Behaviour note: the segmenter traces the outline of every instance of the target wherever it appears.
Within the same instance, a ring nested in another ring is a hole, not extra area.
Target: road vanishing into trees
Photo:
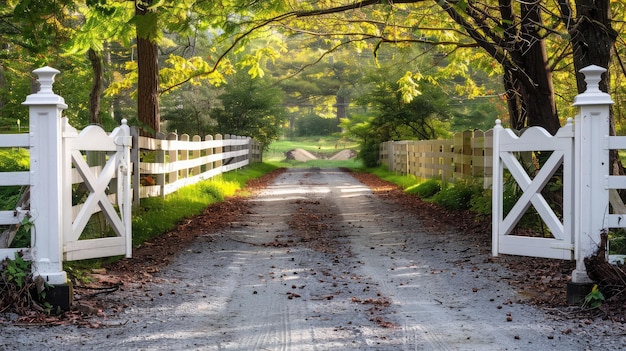
[[[115,299],[129,306],[120,313],[108,316],[97,329],[69,326],[49,327],[1,325],[0,350],[278,350],[576,350],[621,349],[626,341],[624,328],[601,321],[585,324],[520,302],[522,298],[508,282],[509,272],[488,256],[488,250],[468,244],[462,234],[443,228],[437,231],[425,229],[424,222],[383,197],[378,197],[348,173],[335,169],[290,169],[277,177],[269,187],[251,199],[251,211],[221,232],[203,234],[168,267],[155,275],[149,284],[137,284],[104,298]]]

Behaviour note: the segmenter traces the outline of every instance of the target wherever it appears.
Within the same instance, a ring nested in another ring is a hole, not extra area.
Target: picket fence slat
[[[626,189],[626,178],[625,176],[613,175],[607,175],[605,179],[605,184],[607,189]]]
[[[626,149],[626,136],[611,136],[609,137],[608,138],[608,149],[614,150],[615,149]]]
[[[187,150],[192,151],[197,150],[201,150],[226,146],[240,146],[249,144],[249,140],[245,139],[234,139],[216,140],[194,141],[168,140],[162,140],[145,137],[139,137],[139,146],[141,149],[152,150],[162,150],[166,151]]]
[[[140,162],[140,168],[147,171],[157,173],[167,173],[176,171],[188,168],[192,168],[201,165],[222,160],[224,158],[224,154],[212,154],[214,155],[203,156],[199,158],[195,159],[182,160],[174,161],[170,161],[166,163],[148,163]]]
[[[205,156],[195,159],[191,159],[187,160],[170,162],[166,163],[156,163],[140,162],[140,169],[142,173],[149,174],[169,173],[191,168],[222,160],[224,158],[224,154],[214,154],[212,155]]]
[[[559,242],[555,241],[547,243],[545,239],[541,238],[509,236],[506,241],[500,242],[499,249],[499,254],[507,254],[557,259],[570,260],[574,249],[574,245],[568,242]]]

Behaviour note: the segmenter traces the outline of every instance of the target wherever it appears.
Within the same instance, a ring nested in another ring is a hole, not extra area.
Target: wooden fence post
[[[169,164],[173,164],[175,165],[178,160],[178,150],[170,147],[170,149],[167,154],[168,154],[168,159],[165,161]],[[168,172],[167,183],[168,184],[172,184],[178,180],[178,171]],[[166,139],[169,141],[176,141],[178,140],[178,136],[177,134],[172,132],[168,134]]]
[[[248,163],[249,165],[256,162],[255,151],[255,145],[254,140],[250,137],[246,137],[247,142],[248,156],[247,154]]]
[[[201,156],[201,151],[202,150],[198,149],[192,151],[192,159],[199,159]],[[201,168],[200,166],[196,166],[191,171],[194,176],[201,174]],[[202,141],[200,136],[199,135],[195,135],[192,137],[192,141],[200,143]]]
[[[225,154],[229,153],[232,149],[232,147],[230,144],[230,139],[232,139],[232,138],[230,134],[224,134],[223,138],[224,142],[223,153]],[[223,156],[222,154],[222,165],[227,165],[231,163],[233,159],[226,159],[224,154]]]
[[[473,132],[471,131],[466,131],[459,133],[454,134],[454,179],[461,179],[468,178],[471,174],[471,162],[472,154],[471,143]]]
[[[160,188],[160,193],[161,197],[165,198],[165,193],[166,177],[165,173],[160,173],[156,175],[156,183]],[[158,150],[155,151],[155,163],[166,163],[166,156],[161,143],[159,141],[158,146]],[[159,132],[155,134],[155,139],[160,140],[165,140],[166,138],[164,133]]]
[[[23,105],[29,106],[30,130],[30,198],[31,218],[33,225],[33,234],[32,249],[33,261],[32,268],[34,277],[41,276],[45,282],[55,286],[50,297],[55,305],[67,310],[71,302],[71,290],[68,284],[67,275],[62,266],[63,251],[62,214],[58,212],[63,208],[62,203],[62,146],[61,142],[62,134],[62,113],[67,107],[63,98],[53,93],[52,88],[55,76],[59,71],[50,67],[44,67],[32,71],[37,75],[40,86],[39,92],[29,95]]]
[[[490,188],[493,182],[492,178],[493,170],[493,137],[494,133],[493,128],[484,133],[484,168],[485,170],[483,178],[483,188],[486,189]]]
[[[204,170],[205,172],[210,170],[214,168],[214,162],[207,162],[205,166],[206,167]],[[210,156],[214,154],[214,148],[212,147],[210,147],[205,150],[206,156]],[[206,135],[204,140],[209,142],[214,140],[212,135]]]
[[[609,120],[609,108],[613,103],[609,94],[599,91],[599,84],[602,74],[607,70],[598,66],[592,65],[579,70],[584,74],[587,85],[586,91],[576,96],[573,106],[579,106],[579,112],[576,117],[575,128],[575,179],[574,183],[575,205],[575,248],[576,268],[572,274],[572,283],[590,283],[592,279],[588,277],[583,259],[595,253],[601,241],[601,234],[608,229],[608,215],[609,193],[607,186],[609,171],[609,152],[608,148]]]
[[[223,155],[220,155],[220,159],[214,162],[214,168],[219,168],[223,165],[222,164]],[[222,154],[223,148],[224,147],[220,146],[216,148],[215,149],[214,154]],[[219,141],[221,143],[222,141],[222,135],[220,134],[216,134],[215,136],[215,140]],[[222,145],[224,145],[223,144],[219,144]]]
[[[179,160],[184,161],[189,160],[189,150],[187,149],[181,149],[180,151]],[[179,177],[185,179],[189,177],[189,168],[184,168],[180,170],[180,172]],[[179,139],[180,141],[189,142],[191,137],[187,134],[182,134]]]

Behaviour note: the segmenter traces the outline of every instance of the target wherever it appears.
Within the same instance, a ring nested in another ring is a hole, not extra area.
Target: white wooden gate
[[[131,256],[132,240],[131,219],[130,156],[132,141],[126,120],[109,135],[99,126],[88,126],[79,133],[68,124],[65,118],[63,130],[64,159],[63,164],[63,198],[63,230],[64,236],[63,249],[64,257],[66,261],[120,255]],[[82,234],[91,216],[101,210],[116,236],[96,239],[80,239]],[[102,167],[90,167],[82,151],[107,151],[106,164]],[[90,192],[82,204],[72,206],[72,184],[83,183]],[[117,187],[115,192],[109,191],[112,185]],[[111,200],[118,202],[116,209]]]
[[[574,133],[571,118],[566,126],[562,127],[554,137],[539,127],[528,128],[519,138],[512,130],[503,128],[498,120],[494,129],[493,182],[493,218],[492,247],[493,255],[508,254],[564,259],[573,259],[574,251],[573,219],[574,206],[571,189],[566,189],[567,186],[573,186],[573,169]],[[551,237],[535,237],[514,235],[513,229],[532,204],[551,232]],[[563,178],[563,212],[560,219],[543,196],[541,192],[561,165]],[[519,152],[551,152],[551,154],[532,179],[518,159]],[[506,168],[523,192],[508,214],[504,215],[504,172]]]

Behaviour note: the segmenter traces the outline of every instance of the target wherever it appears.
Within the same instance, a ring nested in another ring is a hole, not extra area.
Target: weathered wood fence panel
[[[467,131],[455,134],[453,139],[445,140],[416,140],[392,141],[381,143],[379,150],[379,162],[387,166],[390,171],[400,174],[412,175],[421,180],[438,179],[446,182],[474,177],[482,177],[484,181],[484,187],[488,188],[491,184],[492,153],[493,131],[482,132],[483,131]]]

